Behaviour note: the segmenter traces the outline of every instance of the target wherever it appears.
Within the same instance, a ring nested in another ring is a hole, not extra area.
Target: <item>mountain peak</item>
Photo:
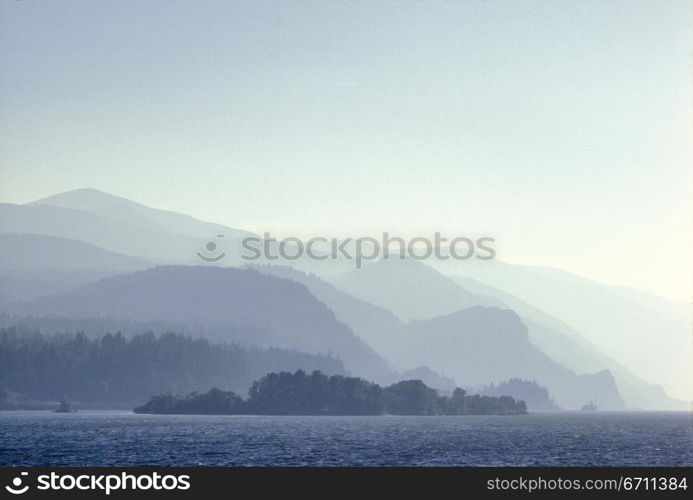
[[[104,192],[94,188],[79,188],[54,195],[29,203],[32,204],[51,205],[66,208],[93,210],[107,207],[131,205],[137,205],[136,203],[121,197]]]

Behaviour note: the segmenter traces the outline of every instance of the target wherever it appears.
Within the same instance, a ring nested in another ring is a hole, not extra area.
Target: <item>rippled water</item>
[[[262,465],[295,466],[381,465],[434,466],[477,465],[654,465],[670,466],[693,465],[693,436],[691,414],[657,412],[619,413],[548,413],[523,416],[395,417],[276,417],[254,416],[158,416],[109,411],[84,411],[74,414],[57,414],[49,412],[0,412],[0,465],[44,466],[213,465],[236,466]]]

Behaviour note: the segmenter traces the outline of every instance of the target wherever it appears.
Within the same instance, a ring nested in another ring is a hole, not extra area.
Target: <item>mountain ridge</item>
[[[17,312],[27,314],[39,314],[78,318],[105,317],[190,324],[221,330],[227,325],[245,327],[252,337],[231,339],[249,344],[298,349],[309,353],[324,354],[332,352],[338,355],[348,369],[361,375],[381,380],[394,375],[385,361],[353,333],[348,326],[338,321],[333,312],[311,294],[307,287],[292,281],[265,275],[253,270],[199,266],[160,266],[129,274],[110,277],[57,295],[38,298],[20,306]]]

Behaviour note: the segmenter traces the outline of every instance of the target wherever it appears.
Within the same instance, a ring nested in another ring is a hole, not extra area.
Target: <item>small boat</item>
[[[590,403],[581,407],[581,411],[597,411],[597,407],[591,400]]]
[[[75,413],[78,411],[75,409],[73,409],[70,403],[66,401],[60,401],[59,404],[58,408],[55,409],[54,412],[59,413]]]

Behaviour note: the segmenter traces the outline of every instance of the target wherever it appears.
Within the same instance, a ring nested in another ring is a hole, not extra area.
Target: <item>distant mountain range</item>
[[[145,269],[153,266],[152,262],[137,258],[115,253],[78,240],[73,240],[37,234],[0,234],[0,273],[22,273],[27,272],[44,273],[58,270],[62,271],[85,270],[105,270],[121,272],[126,272]]]
[[[582,337],[575,329],[552,316],[528,304],[521,299],[502,291],[468,278],[452,277],[455,282],[477,293],[492,295],[501,301],[505,306],[517,312],[528,329],[530,342],[536,346],[558,363],[580,374],[586,374],[608,369],[614,376],[620,394],[631,407],[651,409],[663,408],[678,409],[685,409],[687,404],[669,397],[661,386],[646,382],[613,358],[604,354],[589,341]]]
[[[452,313],[471,306],[481,305],[513,310],[519,314],[529,333],[530,343],[537,347],[554,361],[578,374],[587,374],[609,370],[615,378],[621,394],[631,406],[642,408],[684,408],[685,404],[668,397],[661,387],[645,382],[622,365],[605,355],[570,326],[508,293],[469,278],[447,277],[421,262],[410,260],[393,259],[376,261],[359,270],[353,270],[341,275],[328,275],[326,279],[350,292],[360,299],[372,302],[395,313],[401,320],[414,319],[427,319]],[[377,350],[388,356],[388,347],[379,342],[388,342],[393,345],[401,346],[396,333],[383,334],[397,329],[392,320],[382,316],[372,325],[355,326],[372,317],[373,313],[348,314],[357,307],[351,304],[343,308],[333,302],[326,302],[336,311],[344,311],[343,320],[352,326],[356,332],[364,332],[368,341]],[[446,290],[445,298],[441,299],[436,290]],[[675,357],[676,353],[669,353],[669,357]],[[406,286],[410,282],[417,286]]]
[[[556,363],[529,342],[526,328],[514,312],[493,307],[476,306],[426,320],[404,323],[389,311],[356,298],[313,275],[307,275],[286,266],[258,266],[257,270],[302,282],[321,300],[334,310],[336,315],[379,352],[394,363],[396,368],[404,370],[423,365],[454,377],[455,382],[473,385],[519,377],[537,381],[549,389],[562,407],[578,408],[591,399],[600,401],[602,408],[618,409],[625,407],[611,377],[606,375],[595,387],[590,376],[579,376]],[[417,274],[406,274],[411,270],[424,274],[431,286],[439,273],[417,262],[389,261],[370,265],[363,270],[372,269],[382,265],[385,269],[364,274],[366,283],[372,289],[392,290],[393,282],[383,279],[391,274],[403,282],[418,283]],[[352,290],[359,289],[358,279],[361,271],[355,271],[349,275]],[[412,292],[421,301],[426,300],[425,289]],[[439,277],[451,287],[458,286],[444,276]],[[392,301],[391,296],[379,302]],[[400,289],[400,295],[407,293]],[[466,292],[465,298],[472,295]]]
[[[330,354],[341,358],[348,370],[376,380],[391,380],[394,376],[386,362],[352,332],[349,327],[337,320],[333,312],[317,299],[302,284],[265,275],[252,270],[195,266],[163,266],[125,275],[106,278],[59,294],[35,299],[18,307],[17,311],[29,314],[74,318],[104,317],[140,321],[155,321],[179,323],[222,331],[224,327],[241,327],[243,334],[238,338],[238,329],[229,329],[229,337],[224,340],[267,347],[272,346],[296,349],[309,353]]]
[[[86,189],[65,193],[24,205],[0,204],[0,233],[25,234],[37,234],[65,238],[85,242],[109,251],[143,259],[156,263],[186,263],[205,264],[197,256],[198,252],[203,251],[207,242],[213,239],[220,249],[226,252],[225,264],[240,263],[240,238],[252,234],[245,231],[197,220],[185,215],[153,209],[96,190]],[[217,237],[223,234],[223,239]]]
[[[497,306],[503,304],[492,296],[480,295],[469,291],[430,267],[412,259],[403,259],[390,257],[369,264],[360,269],[327,278],[332,284],[358,298],[391,311],[404,321],[430,318],[454,312],[466,308],[479,305],[488,306]]]
[[[7,306],[15,301],[32,299],[44,295],[61,292],[111,275],[145,269],[154,265],[149,261],[111,252],[81,241],[37,234],[0,234],[0,306]]]
[[[253,235],[251,232],[218,224],[201,221],[190,216],[178,213],[151,208],[135,202],[94,189],[78,189],[35,201],[29,206],[49,206],[75,210],[85,211],[115,220],[129,226],[136,226],[144,229],[198,238],[209,238],[222,233],[228,238],[240,238]]]
[[[619,394],[613,377],[608,370],[589,375],[578,375],[556,363],[529,342],[527,330],[516,313],[506,309],[473,307],[444,316],[413,322],[407,325],[406,341],[402,342],[410,359],[453,375],[456,380],[463,380],[467,384],[478,385],[490,380],[501,381],[515,377],[535,381],[547,388],[560,406],[564,408],[578,408],[592,399],[603,409],[623,409],[625,405]]]
[[[340,319],[348,324],[372,346],[395,362],[400,358],[391,349],[402,349],[407,344],[401,342],[402,320],[409,318],[430,319],[432,314],[445,315],[463,308],[477,305],[492,306],[516,311],[529,332],[529,341],[554,361],[578,374],[587,374],[609,370],[615,378],[619,391],[630,406],[641,408],[685,408],[685,404],[667,396],[661,387],[643,381],[619,363],[601,353],[569,326],[511,295],[469,278],[447,277],[420,262],[395,259],[377,261],[359,270],[350,271],[344,275],[326,276],[331,282],[352,292],[356,297],[330,287],[315,275],[309,276],[285,266],[262,266],[257,269],[302,282],[319,298],[331,307]],[[427,291],[445,289],[450,293],[444,300],[439,300],[437,295]],[[380,306],[374,308],[369,299]],[[404,286],[413,282],[418,286]],[[393,312],[403,315],[399,319]],[[402,304],[411,305],[407,309]]]
[[[273,346],[338,356],[351,373],[388,384],[399,377],[388,363],[401,372],[416,369],[444,386],[443,372],[459,385],[486,385],[516,377],[541,382],[561,406],[577,407],[592,399],[602,408],[636,407],[643,408],[685,408],[687,404],[670,398],[654,381],[685,400],[693,393],[693,364],[688,326],[690,312],[686,306],[639,291],[599,284],[558,270],[511,265],[500,262],[442,261],[421,262],[390,257],[354,271],[352,261],[289,261],[291,267],[254,265],[254,270],[229,269],[221,266],[242,266],[240,240],[252,232],[203,221],[185,215],[155,209],[93,189],[79,189],[22,205],[0,203],[0,312],[38,315],[44,323],[66,324],[72,321],[173,325],[242,343]],[[211,265],[197,257],[209,253],[207,243],[214,240],[214,255],[224,253],[224,259]],[[315,271],[310,275],[295,268]]]
[[[497,260],[484,262],[456,261],[430,261],[430,264],[446,275],[470,278],[516,297],[542,313],[542,318],[534,317],[536,321],[543,323],[547,315],[558,319],[603,354],[614,359],[642,379],[664,386],[673,396],[690,400],[693,394],[693,339],[691,335],[692,310],[690,305],[668,300],[646,292],[598,283],[561,270],[538,267],[510,265]]]

